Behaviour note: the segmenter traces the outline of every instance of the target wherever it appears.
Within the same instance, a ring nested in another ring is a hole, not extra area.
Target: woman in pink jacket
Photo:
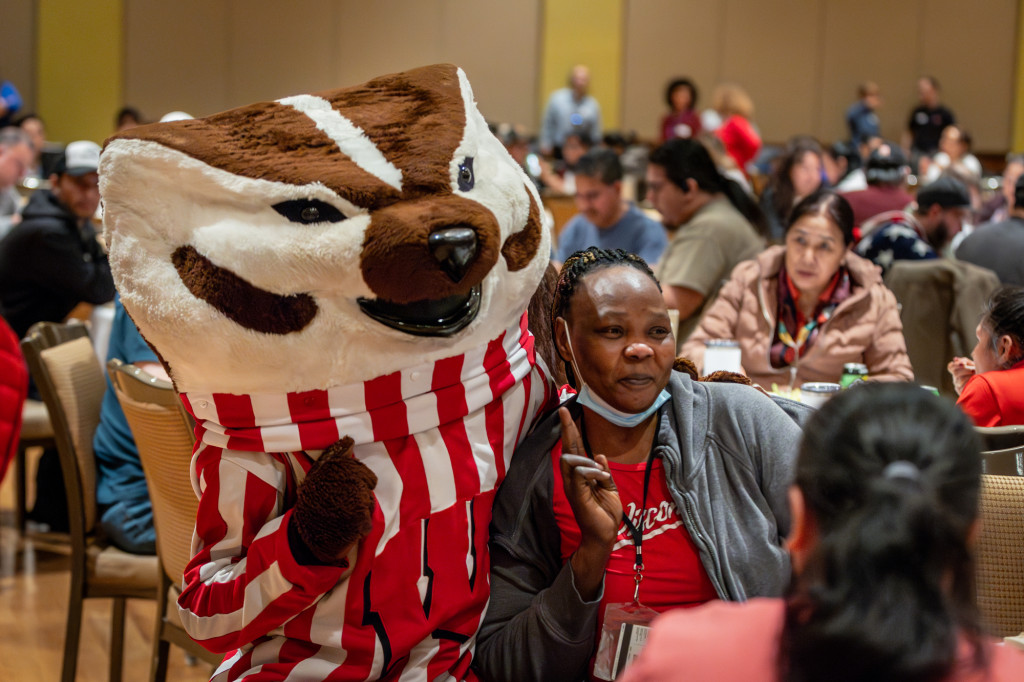
[[[744,603],[713,602],[690,610],[676,610],[656,618],[643,652],[619,682],[649,682],[681,679],[716,682],[902,680],[927,680],[937,682],[1005,682],[1024,679],[1024,653],[1008,646],[997,646],[984,634],[976,616],[970,542],[976,532],[981,473],[980,442],[969,420],[948,401],[912,385],[865,384],[840,393],[810,418],[798,456],[795,486],[789,490],[794,527],[787,540],[796,576],[785,599],[754,599]]]
[[[769,390],[774,386],[789,390],[807,382],[839,382],[845,363],[864,363],[872,380],[912,381],[913,375],[895,297],[883,284],[878,267],[847,249],[853,238],[853,216],[849,203],[834,191],[820,190],[800,201],[790,214],[783,245],[770,247],[754,259],[738,264],[680,353],[694,362],[702,372],[705,346],[710,339],[734,339],[740,344],[742,370],[756,383]]]

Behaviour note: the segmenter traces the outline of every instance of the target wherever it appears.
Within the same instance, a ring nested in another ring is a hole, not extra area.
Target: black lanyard
[[[638,602],[639,587],[643,577],[642,573],[644,568],[642,553],[643,533],[646,529],[647,510],[646,505],[653,462],[656,457],[655,450],[660,429],[661,414],[659,410],[657,417],[655,430],[650,451],[645,463],[643,493],[641,505],[640,529],[633,524],[624,511],[622,515],[623,521],[633,540],[635,551],[634,578],[635,584],[634,601]],[[581,437],[585,452],[593,460],[593,456],[586,434],[585,425],[581,413]]]

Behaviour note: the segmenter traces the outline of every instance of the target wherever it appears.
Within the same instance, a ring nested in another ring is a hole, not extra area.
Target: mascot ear
[[[557,387],[569,383],[568,375],[571,371],[561,359],[561,355],[557,346],[552,326],[549,322],[554,294],[558,278],[558,269],[549,263],[542,279],[533,295],[528,308],[528,315],[530,330],[535,336],[535,353],[542,358],[550,370]]]

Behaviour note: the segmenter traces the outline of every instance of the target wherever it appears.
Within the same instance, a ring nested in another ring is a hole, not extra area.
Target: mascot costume
[[[461,68],[441,64],[378,78],[356,87],[255,104],[209,117],[136,128],[107,141],[100,168],[110,260],[124,306],[159,355],[197,426],[191,478],[200,500],[193,549],[178,606],[185,627],[204,647],[228,654],[213,679],[399,680],[469,679],[475,635],[489,596],[488,528],[493,498],[516,446],[555,395],[527,324],[526,309],[549,263],[550,239],[535,187],[488,129]]]

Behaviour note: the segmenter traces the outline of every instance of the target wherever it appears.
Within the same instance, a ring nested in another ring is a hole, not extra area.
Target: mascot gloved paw
[[[353,439],[345,437],[330,446],[311,467],[298,491],[288,530],[289,543],[297,561],[303,565],[318,564],[348,567],[350,554],[359,541],[371,531],[375,501],[373,493],[378,478],[371,470],[352,456]]]

